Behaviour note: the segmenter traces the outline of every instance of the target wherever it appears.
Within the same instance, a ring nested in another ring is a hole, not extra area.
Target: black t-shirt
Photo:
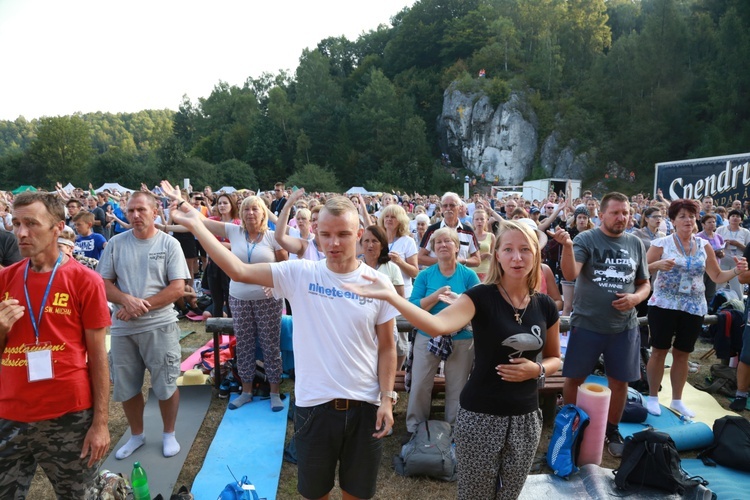
[[[520,382],[507,382],[502,380],[495,368],[498,364],[508,364],[510,357],[522,357],[534,361],[545,343],[547,329],[560,319],[554,301],[545,294],[535,293],[525,311],[520,325],[514,320],[514,310],[502,296],[497,286],[481,284],[464,292],[474,303],[476,312],[472,321],[475,358],[473,371],[460,396],[460,403],[462,407],[472,412],[504,416],[527,414],[538,409],[537,380],[533,379]]]
[[[105,212],[101,207],[96,207],[93,209],[88,209],[94,216],[96,220],[100,221],[100,225],[93,225],[92,228],[93,232],[100,234],[103,234],[105,226],[107,225]]]

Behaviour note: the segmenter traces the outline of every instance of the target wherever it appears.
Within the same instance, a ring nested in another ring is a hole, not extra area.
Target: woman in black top
[[[515,498],[519,495],[529,471],[540,439],[542,423],[538,402],[538,381],[546,374],[554,374],[560,366],[559,326],[558,312],[552,299],[535,291],[540,280],[541,258],[537,237],[528,227],[511,221],[499,230],[493,251],[494,262],[483,284],[468,290],[445,309],[434,316],[401,298],[382,279],[367,285],[347,287],[362,296],[388,300],[416,327],[434,336],[450,334],[471,320],[475,344],[475,363],[470,377],[462,392],[455,428],[455,438],[458,463],[458,499],[493,498]],[[539,352],[542,356],[541,362],[536,362]]]

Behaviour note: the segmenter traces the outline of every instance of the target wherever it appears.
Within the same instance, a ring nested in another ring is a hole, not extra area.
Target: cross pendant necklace
[[[520,326],[522,323],[522,319],[528,307],[524,308],[523,312],[519,314],[519,309],[515,307],[515,306],[509,294],[502,284],[499,285],[505,294],[508,299],[508,301],[513,309],[514,313],[515,320]],[[521,306],[525,299],[525,298],[521,302]]]

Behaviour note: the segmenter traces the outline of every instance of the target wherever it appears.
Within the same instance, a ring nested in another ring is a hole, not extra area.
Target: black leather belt
[[[342,399],[334,399],[325,404],[334,410],[341,411],[345,411],[351,408],[359,407],[363,406],[366,402],[356,400]]]

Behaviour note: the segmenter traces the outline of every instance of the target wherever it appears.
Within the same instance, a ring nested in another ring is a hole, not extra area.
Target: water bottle
[[[151,500],[149,489],[147,476],[145,471],[139,462],[134,462],[131,477],[131,483],[133,491],[133,496],[134,500]]]

